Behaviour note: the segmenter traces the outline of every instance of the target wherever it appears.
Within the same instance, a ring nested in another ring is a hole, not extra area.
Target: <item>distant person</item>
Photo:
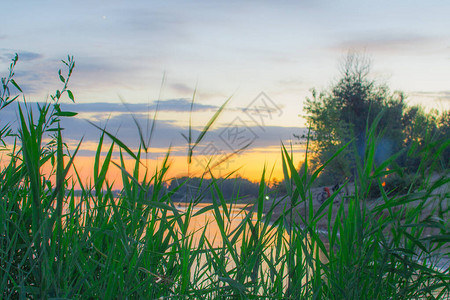
[[[338,190],[340,186],[339,183],[336,183],[336,186],[335,184],[332,190],[334,191],[332,192],[334,192]]]
[[[324,187],[324,191],[327,193],[327,197],[328,199],[331,195],[330,190],[328,187]]]

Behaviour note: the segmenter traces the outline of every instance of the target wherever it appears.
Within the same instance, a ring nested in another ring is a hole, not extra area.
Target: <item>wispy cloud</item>
[[[124,30],[143,33],[147,36],[149,31],[154,32],[158,32],[158,36],[173,36],[175,35],[179,38],[186,38],[187,34],[186,29],[186,21],[182,11],[171,10],[169,13],[163,4],[159,9],[157,4],[150,7],[129,8],[128,4],[126,10],[124,11],[123,7],[117,9],[117,16],[124,21],[120,23],[124,26]]]
[[[150,111],[171,112],[189,112],[191,109],[191,100],[182,98],[178,99],[173,99],[154,101],[148,104],[140,103],[127,103],[123,104],[119,103],[109,103],[105,102],[89,103],[74,103],[66,104],[69,109],[77,112],[100,113],[108,112],[134,113],[146,113]],[[212,110],[218,109],[218,106],[198,103],[194,103],[193,112]]]
[[[64,69],[60,59],[54,58],[48,58],[44,54],[37,52],[25,50],[9,49],[4,48],[0,50],[0,63],[9,63],[15,57],[15,53],[19,55],[19,60],[15,68],[15,72],[14,78],[24,92],[25,96],[29,96],[39,92],[41,97],[53,93],[58,88],[60,88],[61,83],[58,78],[58,69]],[[58,82],[58,86],[54,84]],[[41,98],[41,101],[46,100]]]
[[[14,58],[16,53],[18,54],[20,60],[23,61],[32,61],[42,59],[44,56],[42,54],[30,51],[22,50],[14,50],[5,48],[1,48],[3,49],[0,49],[0,61],[4,62],[9,61]],[[2,38],[2,36],[0,36],[0,41]]]
[[[20,59],[24,61],[29,61],[41,59],[44,57],[42,54],[28,51],[19,51],[18,54]]]
[[[182,93],[190,93],[192,94],[194,90],[195,89],[185,84],[181,83],[174,83],[170,85],[171,86],[169,87],[177,92]]]
[[[294,86],[303,86],[305,84],[304,80],[292,78],[288,78],[288,79],[277,80],[279,81],[277,83],[282,86],[289,86],[287,87]]]
[[[167,111],[186,112],[190,111],[191,107],[191,101],[187,99],[171,99],[173,100],[168,100],[160,101],[159,104],[158,108],[162,111]],[[197,111],[214,110],[218,109],[218,106],[198,103],[194,103],[193,110],[193,111]],[[157,103],[153,103],[151,106],[152,108],[156,108]]]
[[[340,51],[345,50],[364,50],[372,52],[379,52],[401,50],[407,49],[412,50],[422,49],[440,40],[438,37],[427,35],[429,36],[412,33],[401,33],[401,34],[382,32],[372,32],[358,35],[345,39],[334,44],[331,48],[336,49]]]
[[[429,98],[433,98],[438,101],[450,102],[450,91],[439,91],[435,92],[425,91],[414,91],[416,92],[411,92],[409,93],[411,96]]]

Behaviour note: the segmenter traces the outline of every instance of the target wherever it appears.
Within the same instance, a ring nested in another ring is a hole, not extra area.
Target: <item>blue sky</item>
[[[20,61],[16,69],[16,80],[24,89],[27,99],[31,101],[44,101],[58,86],[57,70],[63,66],[59,61],[69,54],[75,56],[76,66],[70,86],[79,105],[81,117],[100,122],[107,116],[105,102],[120,105],[121,99],[129,104],[146,105],[147,110],[160,98],[162,105],[171,105],[173,109],[162,109],[158,116],[162,124],[183,128],[188,122],[186,99],[191,99],[196,88],[196,103],[204,108],[195,112],[194,124],[199,129],[225,100],[232,97],[226,113],[218,122],[218,127],[227,127],[263,90],[281,111],[268,118],[265,125],[278,128],[279,136],[273,143],[279,145],[281,139],[292,135],[292,128],[303,127],[302,104],[312,88],[325,89],[337,79],[339,63],[348,51],[360,51],[372,60],[372,76],[381,83],[386,83],[394,90],[404,90],[411,104],[419,103],[429,108],[450,109],[450,1],[318,1],[77,1],[8,1],[2,4],[0,36],[0,69],[3,77],[15,52],[19,53]],[[121,122],[121,130],[131,130],[132,122]],[[250,117],[243,120],[250,129],[254,126]]]
[[[2,5],[1,17],[4,21],[0,33],[0,48],[1,66],[4,71],[13,53],[19,52],[22,61],[17,70],[20,80],[27,88],[29,97],[35,96],[37,100],[49,93],[57,79],[54,75],[60,65],[58,61],[68,54],[75,56],[78,65],[71,84],[79,102],[119,102],[118,93],[130,102],[146,102],[159,96],[168,99],[192,96],[193,89],[197,86],[199,101],[218,104],[233,94],[237,101],[254,98],[262,90],[284,105],[299,106],[311,87],[326,88],[338,75],[338,61],[350,50],[364,51],[373,61],[373,75],[389,84],[392,89],[400,89],[408,93],[411,98],[420,98],[416,93],[442,94],[442,102],[448,102],[450,71],[450,22],[448,17],[449,1],[291,1],[204,2],[160,1],[9,1]],[[161,91],[162,74],[166,74],[166,81]]]

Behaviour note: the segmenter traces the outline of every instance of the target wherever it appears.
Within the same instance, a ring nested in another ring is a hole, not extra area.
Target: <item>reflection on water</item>
[[[198,215],[195,214],[203,209],[213,206],[211,203],[199,203],[192,207],[192,217],[189,222],[188,231],[194,235],[194,240],[198,242],[201,235],[205,230],[205,236],[212,245],[216,247],[220,247],[223,246],[223,241],[218,223],[213,209],[205,211]],[[249,206],[245,204],[234,204],[232,205],[227,205],[228,217],[222,207],[218,207],[225,226],[225,232],[229,235],[239,227],[246,218],[249,212],[246,208]],[[176,203],[176,208],[184,213],[189,206],[183,203]],[[236,246],[239,246],[242,240],[238,238]],[[251,220],[254,224],[257,220],[253,218]]]
[[[227,247],[225,239],[236,241],[232,245],[238,256],[243,251],[247,251],[250,253],[249,257],[254,253],[260,256],[260,263],[257,275],[270,277],[273,272],[277,273],[281,276],[284,288],[288,286],[288,280],[289,265],[286,269],[287,256],[289,251],[288,245],[293,242],[287,230],[271,223],[266,229],[262,221],[258,221],[256,215],[247,209],[248,205],[233,205],[227,207],[229,219],[222,208],[219,209],[222,219],[224,219],[225,229],[227,236],[223,238],[214,210],[208,210],[190,219],[188,230],[193,236],[194,243],[198,243],[203,233],[213,247],[217,249],[223,249]],[[322,263],[327,261],[326,255],[315,246],[311,244],[311,239],[308,237],[297,237],[296,243],[301,242],[305,246],[300,246],[293,259],[308,269],[303,271],[306,275],[301,279],[303,285],[308,279],[307,274],[313,271],[313,262],[307,263],[307,259],[304,250],[308,249],[309,257],[317,257]],[[227,248],[227,255],[222,259],[227,271],[235,270],[237,264]],[[208,264],[208,255],[204,254],[199,256],[194,265],[203,266]],[[209,203],[200,203],[192,208],[192,215],[199,211],[213,205]],[[189,207],[184,204],[177,204],[177,209],[184,212]],[[203,267],[193,267],[191,270],[191,276],[195,275],[196,270]],[[242,225],[246,229],[241,232],[237,231]],[[252,237],[259,239],[252,244]],[[269,266],[269,261],[273,263],[271,270]],[[240,264],[245,264],[245,261],[239,261]],[[198,278],[200,282],[206,278]],[[211,278],[209,273],[204,275]],[[249,222],[253,225],[253,232]],[[249,250],[252,245],[255,249]],[[241,259],[247,257],[244,255]],[[234,236],[239,233],[238,237]]]
[[[291,236],[285,228],[267,220],[261,219],[244,204],[234,204],[223,207],[207,203],[200,203],[193,206],[182,203],[175,203],[175,208],[179,213],[180,222],[173,221],[175,216],[169,209],[165,214],[163,208],[155,208],[149,218],[150,223],[156,219],[156,223],[151,228],[147,226],[136,237],[137,230],[128,232],[130,239],[140,241],[142,246],[149,239],[164,239],[169,235],[173,233],[179,237],[172,236],[171,241],[175,247],[170,246],[161,251],[167,251],[167,257],[158,253],[163,260],[168,259],[162,264],[169,264],[173,259],[177,261],[176,265],[190,275],[189,282],[199,289],[212,287],[219,288],[230,285],[224,279],[234,280],[239,283],[244,283],[251,287],[254,294],[266,294],[262,287],[254,285],[263,278],[267,287],[284,290],[289,289],[293,284],[303,286],[307,283],[315,269],[315,259],[326,262],[326,258],[324,254],[311,244],[311,240],[307,235],[303,235],[304,230],[297,230]],[[78,197],[73,205],[80,205],[81,211],[88,210],[95,214],[101,214],[111,219],[115,212],[110,203],[99,206],[92,201],[81,201]],[[169,218],[173,231],[165,229],[161,234],[156,233]],[[124,209],[124,213],[120,218],[125,218],[133,211]],[[147,236],[147,229],[153,232]],[[70,210],[68,206],[64,210]]]

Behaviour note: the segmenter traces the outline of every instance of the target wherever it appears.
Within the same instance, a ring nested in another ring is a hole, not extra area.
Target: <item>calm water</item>
[[[191,218],[188,227],[188,235],[192,236],[193,242],[192,249],[195,250],[204,231],[206,238],[214,249],[218,249],[224,246],[221,232],[217,223],[215,214],[213,208]],[[196,278],[196,282],[201,282],[202,285],[208,285],[208,281],[217,280],[214,270],[211,269],[201,275],[195,274],[205,266],[210,266],[211,254],[206,254],[210,249],[206,243],[203,248],[207,251],[197,256],[192,264],[191,271],[191,278]],[[246,218],[249,211],[245,209],[247,205],[243,204],[235,204],[227,207],[229,214],[229,220],[225,215],[225,213],[222,208],[218,209],[225,222],[225,230],[228,235],[241,225]],[[280,252],[276,255],[275,239],[270,237],[280,229],[274,225],[270,229],[263,238],[267,240],[268,244],[264,251],[264,255],[269,258],[272,257],[273,261],[280,261],[285,264],[286,260],[285,257],[286,248],[282,247]],[[237,266],[231,255],[226,254],[224,259],[221,263],[227,271],[232,270]],[[199,203],[192,209],[191,216],[205,208],[212,205],[211,203]],[[239,255],[242,244],[242,234],[236,240],[233,247]],[[182,213],[187,211],[188,207],[183,203],[175,203],[176,208]],[[262,259],[261,270],[265,275],[268,271],[268,267]],[[284,230],[282,234],[285,245],[290,235]],[[319,260],[325,261],[325,256],[319,252]],[[256,219],[252,218],[252,223],[257,226]],[[75,202],[79,203],[80,199],[78,197]],[[92,201],[89,206],[94,207]],[[66,205],[65,209],[67,213],[68,208]],[[284,269],[286,273],[287,269],[285,265]],[[279,271],[279,265],[275,268]],[[283,274],[286,280],[287,274]],[[247,239],[250,234],[247,232]],[[284,286],[288,286],[286,281]],[[308,242],[305,238],[305,243]]]
[[[194,235],[194,239],[197,243],[205,227],[206,229],[205,234],[207,239],[209,240],[214,247],[223,247],[221,233],[212,209],[202,214],[193,218],[192,219],[189,225],[189,229]],[[249,212],[245,209],[246,205],[233,205],[232,207],[228,207],[230,217],[230,221],[226,223],[227,229],[227,233],[233,232],[241,223],[246,217]],[[275,239],[266,236],[262,238],[269,238],[269,247],[267,247],[264,253],[267,257],[273,256],[275,260],[277,259],[275,253]],[[236,266],[234,261],[228,256],[228,261],[224,262],[227,270],[230,270]],[[210,203],[201,203],[194,208],[194,212],[210,205]],[[239,252],[243,240],[240,237],[234,245]],[[289,238],[288,232],[284,229],[283,237],[286,242]],[[320,261],[326,261],[325,255],[320,251],[319,256]],[[263,261],[262,266],[263,273],[268,270],[268,267]],[[179,208],[182,212],[187,207],[180,203],[177,208]],[[278,228],[274,225],[273,230],[268,233],[274,235]],[[205,258],[201,257],[199,264],[202,265],[206,263]],[[281,251],[280,256],[284,258],[285,252],[284,247]],[[256,218],[252,219],[253,224],[256,224]],[[221,210],[222,216],[225,218],[223,210]],[[191,271],[193,276],[195,271],[193,268]],[[306,281],[306,277],[303,282],[304,284]]]

